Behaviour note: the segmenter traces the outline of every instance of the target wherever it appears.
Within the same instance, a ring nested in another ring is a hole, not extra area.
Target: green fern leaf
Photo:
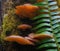
[[[38,45],[37,49],[41,51],[60,51],[60,14],[59,16],[60,12],[58,10],[57,2],[52,0],[45,0],[44,2],[36,3],[35,5],[44,7],[42,10],[41,8],[39,12],[43,13],[37,16],[32,19],[32,20],[36,21],[34,23],[35,27],[34,25],[33,30],[35,30],[35,33],[42,33],[49,34],[53,35],[53,39],[45,40],[44,40],[41,42],[36,43],[38,44]]]

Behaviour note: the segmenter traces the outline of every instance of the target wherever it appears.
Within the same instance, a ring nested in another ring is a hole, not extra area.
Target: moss
[[[14,12],[14,9],[10,10],[8,10],[8,14],[5,14],[3,18],[3,23],[2,27],[3,27],[2,37],[6,36],[8,34],[10,34],[14,31],[13,30],[15,31],[15,27],[16,29],[17,25],[21,23],[19,19],[20,18],[17,18]],[[6,34],[6,33],[7,33],[7,34]]]

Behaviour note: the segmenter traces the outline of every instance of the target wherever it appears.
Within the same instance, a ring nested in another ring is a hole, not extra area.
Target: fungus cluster
[[[30,32],[28,35],[23,37],[24,36],[16,35],[11,35],[4,38],[5,41],[14,42],[16,42],[23,45],[34,45],[34,42],[37,42],[44,39],[48,38],[52,38],[52,36],[48,34],[49,35],[45,34],[36,34],[32,32]],[[29,19],[37,15],[37,13],[39,9],[39,7],[38,6],[34,6],[30,4],[26,4],[17,6],[16,7],[15,11],[16,15],[17,15],[21,18],[28,18]],[[28,24],[24,24],[22,21],[22,24],[18,25],[17,28],[18,29],[23,30],[30,29],[31,31],[32,28],[32,26]],[[24,34],[23,33],[23,35],[24,35]]]

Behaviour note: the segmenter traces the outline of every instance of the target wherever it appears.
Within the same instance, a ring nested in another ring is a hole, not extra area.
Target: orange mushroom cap
[[[32,28],[33,27],[27,24],[22,24],[20,25],[16,28],[24,30]]]
[[[16,42],[22,45],[34,45],[33,41],[34,42],[37,42],[45,39],[52,38],[53,38],[53,36],[48,34],[34,34],[32,33],[27,36],[29,37],[24,37],[16,35],[12,35],[4,38],[5,41],[14,42]]]
[[[27,39],[21,36],[15,35],[10,35],[12,36],[5,37],[4,40],[7,41],[12,42],[16,42],[22,45],[34,45],[34,43],[33,43]]]
[[[39,40],[31,38],[32,37],[24,37],[27,39],[33,42],[38,42]]]
[[[45,0],[37,0],[37,2],[43,2]]]
[[[51,38],[53,38],[53,36],[49,34],[36,34],[33,33],[29,34],[29,37],[33,39],[41,40]]]
[[[15,12],[17,16],[18,15],[20,17],[25,18],[26,17],[31,18],[37,15],[37,13],[39,9],[39,7],[38,6],[34,6],[31,4],[26,4],[22,5],[16,6]]]

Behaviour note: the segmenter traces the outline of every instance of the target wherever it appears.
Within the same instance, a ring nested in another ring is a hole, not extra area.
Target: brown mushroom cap
[[[39,40],[31,38],[32,37],[24,37],[27,39],[33,42],[38,42]]]
[[[26,17],[31,18],[36,16],[39,9],[39,7],[38,6],[34,6],[31,4],[26,4],[22,5],[16,6],[15,12],[17,16],[18,15],[20,17],[25,18]]]
[[[37,0],[37,2],[43,2],[45,0]]]
[[[17,28],[20,29],[24,30],[32,28],[33,27],[27,24],[20,24],[22,25],[18,25]]]
[[[36,34],[33,33],[29,34],[29,37],[33,39],[41,40],[51,38],[53,38],[53,36],[49,34]]]
[[[12,42],[16,42],[22,45],[34,45],[34,43],[33,43],[27,39],[21,36],[15,35],[10,35],[12,36],[5,37],[4,40],[7,41]]]

